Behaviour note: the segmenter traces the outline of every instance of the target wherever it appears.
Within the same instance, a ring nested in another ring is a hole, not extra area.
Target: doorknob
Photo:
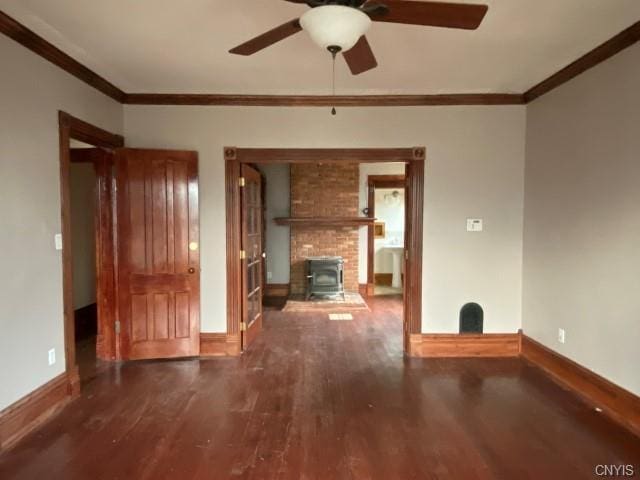
[[[195,271],[195,268],[192,267],[188,269],[188,273],[192,274],[195,273],[196,269]]]

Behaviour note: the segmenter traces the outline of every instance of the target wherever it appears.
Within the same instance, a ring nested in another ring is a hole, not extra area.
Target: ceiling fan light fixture
[[[366,32],[372,23],[368,15],[355,8],[338,5],[325,5],[308,10],[300,19],[300,25],[310,36],[313,42],[322,48],[338,47],[343,52],[351,49]]]

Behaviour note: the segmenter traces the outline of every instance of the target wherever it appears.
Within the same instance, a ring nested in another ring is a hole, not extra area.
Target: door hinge
[[[240,259],[243,260],[246,258],[246,254],[245,250],[241,250],[240,253]]]
[[[118,320],[116,320],[115,323],[115,333],[118,334],[120,333],[120,329],[121,329],[120,325],[120,321]]]
[[[409,251],[407,248],[405,251],[405,260],[409,260]]]
[[[239,185],[240,187],[244,187],[245,185],[245,178],[243,177],[239,177]]]
[[[240,322],[240,331],[245,331],[247,330],[247,326],[245,322]]]

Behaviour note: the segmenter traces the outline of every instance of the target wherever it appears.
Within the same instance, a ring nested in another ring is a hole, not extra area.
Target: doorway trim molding
[[[238,348],[236,354],[240,353],[239,343],[242,299],[241,294],[241,267],[240,252],[241,248],[240,215],[240,166],[244,163],[252,164],[297,163],[382,163],[397,162],[406,164],[406,186],[405,273],[403,335],[405,353],[411,355],[409,338],[413,334],[420,334],[422,325],[422,257],[424,190],[424,174],[426,154],[426,147],[396,148],[241,148],[229,146],[223,148],[225,164],[226,256],[227,297],[227,336]]]
[[[74,313],[73,304],[73,276],[71,238],[70,168],[71,160],[70,140],[74,139],[97,147],[108,148],[119,148],[124,146],[124,137],[107,131],[77,118],[63,111],[58,111],[59,134],[60,174],[61,216],[62,250],[63,295],[64,336],[65,352],[65,369],[69,384],[68,390],[71,396],[76,396],[80,390],[80,378],[76,358]],[[100,259],[101,249],[96,250],[98,264],[108,261],[114,262],[115,258],[107,259]],[[111,205],[109,205],[108,212],[104,212],[111,214]],[[103,185],[108,189],[110,185]],[[101,278],[96,278],[99,283]],[[98,184],[102,179],[98,178]],[[97,193],[99,196],[101,188]]]

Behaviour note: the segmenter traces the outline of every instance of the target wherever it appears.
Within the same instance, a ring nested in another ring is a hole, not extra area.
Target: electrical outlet
[[[267,280],[271,280],[272,278],[272,272],[268,271],[267,274]]]
[[[50,349],[48,352],[48,364],[49,366],[54,365],[56,361],[55,354],[55,349]]]
[[[62,234],[59,233],[54,235],[54,242],[55,250],[62,250],[63,246],[62,241]]]
[[[558,341],[563,344],[565,343],[565,330],[561,328],[559,328],[558,331]]]

